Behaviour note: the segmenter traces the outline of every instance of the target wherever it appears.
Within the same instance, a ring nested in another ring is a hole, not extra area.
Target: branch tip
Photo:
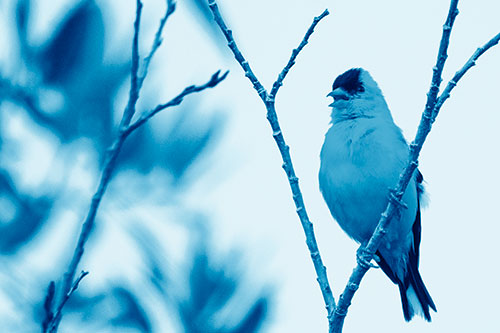
[[[282,83],[291,68],[295,63],[296,59],[298,55],[301,51],[308,43],[309,38],[313,33],[315,28],[319,21],[329,14],[328,10],[326,8],[318,17],[314,17],[313,21],[302,40],[297,48],[292,50],[292,54],[288,62],[281,72],[278,75],[278,77],[274,83],[270,93],[271,96],[275,97],[279,89],[282,85]]]
[[[90,273],[83,270],[75,281],[75,274],[84,252],[84,248],[95,224],[95,218],[102,198],[106,190],[114,170],[118,155],[125,140],[130,133],[144,123],[156,113],[167,107],[179,104],[186,95],[204,90],[215,86],[227,77],[228,71],[221,76],[219,71],[213,76],[210,81],[200,86],[192,86],[187,88],[180,94],[164,105],[160,105],[157,109],[147,114],[143,113],[135,123],[130,124],[135,112],[137,100],[152,57],[161,44],[162,38],[161,34],[168,17],[175,11],[176,2],[172,0],[167,0],[167,8],[164,16],[161,20],[150,51],[144,61],[141,75],[139,75],[139,37],[140,23],[143,4],[141,0],[137,0],[134,24],[134,34],[132,42],[132,59],[129,98],[119,126],[119,132],[112,144],[107,150],[106,157],[98,187],[91,200],[90,207],[83,223],[73,255],[67,270],[63,276],[60,289],[60,294],[54,307],[56,310],[47,322],[43,324],[43,332],[56,332],[62,317],[62,309],[71,295],[78,287],[83,278]],[[56,286],[51,282],[45,302],[48,308],[54,296],[51,290]],[[51,311],[47,311],[48,318]]]
[[[229,47],[237,61],[243,70],[245,76],[249,79],[258,95],[264,103],[267,110],[267,118],[273,131],[273,136],[281,154],[283,162],[282,166],[287,175],[299,219],[306,237],[306,241],[309,251],[313,253],[319,250],[316,241],[312,224],[309,220],[303,201],[302,194],[296,177],[288,147],[281,132],[275,109],[275,96],[286,75],[295,62],[295,59],[301,50],[307,43],[308,39],[313,32],[314,28],[321,19],[329,13],[326,8],[319,17],[315,17],[298,48],[292,51],[292,56],[275,81],[269,94],[251,69],[250,66],[239,49],[230,31],[226,25],[222,17],[214,0],[208,0],[209,7],[213,13],[214,19],[227,41]],[[312,259],[314,266],[317,278],[327,309],[335,309],[335,301],[326,274],[322,261],[318,251],[318,256],[312,255]]]
[[[219,70],[213,74],[210,80],[207,84],[207,88],[208,87],[212,88],[226,78],[229,73],[229,70],[225,71],[223,75],[219,77],[221,70]]]

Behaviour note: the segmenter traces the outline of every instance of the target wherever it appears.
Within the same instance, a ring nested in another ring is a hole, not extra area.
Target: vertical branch
[[[81,271],[80,275],[79,276],[75,281],[69,291],[62,296],[61,304],[53,315],[52,318],[52,322],[59,322],[61,319],[62,314],[62,310],[64,306],[71,296],[77,289],[82,279],[90,273],[86,271]],[[47,306],[46,308],[47,314],[50,314],[50,308],[49,310]],[[54,286],[53,282],[53,280],[49,286],[49,287]],[[49,331],[54,329],[53,325],[52,327],[49,327]],[[49,288],[49,294],[47,295],[50,295],[50,290]]]
[[[106,156],[105,165],[99,183],[98,188],[93,196],[88,214],[83,224],[75,250],[69,266],[63,278],[61,292],[55,313],[59,313],[59,315],[55,316],[48,327],[48,332],[57,332],[58,326],[60,322],[62,310],[66,302],[65,298],[71,289],[77,268],[84,252],[84,247],[93,228],[95,223],[95,217],[103,195],[111,178],[118,154],[126,138],[126,136],[123,130],[128,126],[135,112],[135,106],[139,96],[139,92],[137,83],[138,79],[137,77],[139,62],[139,50],[138,50],[140,22],[142,11],[142,1],[136,0],[136,15],[134,25],[134,34],[132,46],[132,54],[131,83],[128,102],[123,114],[120,125],[120,133],[107,152]]]
[[[441,107],[460,78],[474,65],[476,60],[485,52],[499,42],[500,38],[499,33],[483,46],[479,48],[449,82],[443,92],[438,98],[439,89],[443,68],[447,58],[447,51],[450,36],[454,21],[458,13],[458,0],[451,0],[448,16],[444,25],[436,65],[433,69],[433,75],[430,89],[427,95],[427,101],[417,132],[416,137],[410,145],[409,161],[406,167],[401,173],[395,190],[393,193],[385,210],[382,214],[376,229],[375,230],[365,249],[366,256],[364,259],[370,261],[377,250],[385,234],[393,216],[398,213],[403,195],[414,172],[418,165],[418,157],[427,136],[431,130],[434,121]],[[341,296],[333,318],[333,332],[342,332],[342,327],[348,308],[355,293],[363,277],[370,267],[366,265],[361,265],[358,263],[353,272]]]
[[[138,79],[138,88],[141,88],[148,71],[151,60],[157,50],[161,46],[162,40],[162,35],[163,29],[168,19],[174,12],[176,8],[176,2],[172,0],[166,0],[167,9],[164,16],[161,20],[154,39],[151,49],[148,55],[144,59],[142,68],[141,73]]]
[[[286,174],[292,193],[297,213],[306,236],[306,243],[308,247],[326,307],[328,315],[329,322],[335,306],[335,301],[328,280],[326,272],[326,268],[323,264],[315,236],[313,226],[309,219],[305,206],[298,179],[295,173],[288,145],[286,143],[280,126],[275,108],[275,97],[285,77],[295,62],[297,56],[307,43],[309,38],[319,21],[330,13],[326,9],[322,14],[315,18],[298,47],[294,49],[288,62],[274,83],[270,93],[267,92],[253,72],[238,47],[232,35],[232,31],[227,26],[224,21],[214,0],[209,0],[208,4],[213,13],[215,22],[216,22],[224,35],[235,58],[245,72],[245,76],[250,80],[258,94],[264,103],[267,111],[267,118],[272,129],[273,137],[279,149],[283,162],[283,168]]]
[[[55,316],[48,328],[48,332],[57,332],[58,326],[60,322],[62,310],[66,302],[66,297],[71,289],[76,270],[84,252],[85,245],[95,224],[95,217],[100,203],[111,178],[112,172],[115,166],[118,154],[126,138],[125,132],[120,132],[120,134],[107,152],[107,155],[104,168],[101,177],[98,188],[92,199],[88,214],[83,224],[73,256],[67,271],[63,278],[60,298],[55,313],[59,313],[59,316]]]
[[[369,262],[380,245],[393,216],[399,211],[399,205],[408,184],[418,164],[418,157],[424,141],[431,129],[431,116],[436,102],[440,84],[442,80],[441,76],[447,57],[447,50],[453,24],[458,13],[458,0],[451,0],[450,6],[445,24],[443,26],[443,30],[436,64],[433,68],[433,74],[429,92],[427,94],[427,101],[418,129],[415,139],[410,145],[410,151],[408,164],[401,173],[393,196],[391,196],[387,206],[381,216],[377,226],[364,251],[366,255],[365,259]],[[358,262],[352,273],[346,286],[339,299],[339,302],[333,317],[333,332],[338,333],[342,332],[343,324],[353,297],[359,286],[362,279],[370,267],[367,265],[363,265]]]
[[[142,10],[142,4],[140,0],[136,0],[136,16],[134,24],[134,34],[132,48],[131,85],[129,95],[129,99],[120,124],[120,134],[107,152],[103,171],[100,179],[98,188],[93,196],[88,214],[82,226],[82,229],[71,261],[62,283],[61,296],[56,312],[60,314],[65,303],[64,298],[71,288],[77,267],[84,253],[84,247],[94,226],[96,213],[111,177],[116,161],[117,157],[126,137],[122,129],[126,127],[130,122],[135,111],[135,106],[139,96],[137,81],[137,77],[139,61],[139,55],[138,46],[140,22]],[[61,316],[54,318],[53,323],[48,332],[56,332]]]
[[[294,203],[296,208],[296,212],[299,218],[306,237],[306,242],[314,267],[317,277],[316,279],[320,287],[328,316],[329,322],[335,308],[335,300],[327,277],[326,268],[323,263],[319,250],[316,239],[312,222],[309,219],[299,184],[299,180],[295,173],[290,153],[289,147],[286,143],[277,118],[274,101],[269,98],[270,102],[266,103],[267,114],[267,118],[273,130],[273,137],[281,154],[283,162],[282,166],[286,174],[293,196]]]
[[[74,283],[75,274],[84,252],[85,245],[94,227],[96,214],[104,194],[110,181],[120,151],[127,137],[136,129],[161,110],[180,104],[185,96],[202,91],[208,88],[213,88],[226,78],[227,72],[220,76],[220,71],[216,72],[207,83],[198,86],[194,85],[186,88],[169,102],[158,106],[151,112],[143,114],[132,126],[130,123],[135,112],[136,105],[143,82],[150,62],[156,50],[161,45],[161,33],[166,21],[175,9],[175,3],[171,0],[167,0],[167,8],[166,13],[160,24],[151,50],[145,61],[142,75],[138,76],[139,66],[139,32],[142,7],[141,1],[137,0],[136,16],[134,24],[134,33],[132,49],[131,84],[129,95],[129,99],[121,120],[118,135],[106,153],[106,158],[98,187],[92,198],[89,210],[82,227],[74,253],[68,268],[63,277],[62,285],[60,289],[60,296],[53,315],[52,308],[53,291],[50,287],[46,299],[46,314],[49,319],[42,323],[43,332],[57,332],[62,316],[62,310],[67,301],[80,282],[88,273],[84,271]]]
[[[120,129],[126,127],[130,122],[135,112],[135,108],[137,101],[139,97],[138,80],[139,58],[139,38],[140,22],[142,10],[142,3],[140,0],[136,0],[136,16],[134,24],[134,34],[132,48],[132,56],[131,77],[131,81],[129,93],[129,99],[120,124]]]
[[[431,114],[437,99],[439,89],[442,79],[442,72],[448,56],[447,53],[451,32],[455,19],[459,12],[457,7],[458,5],[458,0],[451,0],[447,18],[443,27],[442,37],[440,43],[436,65],[433,68],[433,73],[432,80],[429,91],[427,94],[427,99],[424,112],[425,118],[428,118]],[[422,118],[421,125],[423,122],[424,118]]]

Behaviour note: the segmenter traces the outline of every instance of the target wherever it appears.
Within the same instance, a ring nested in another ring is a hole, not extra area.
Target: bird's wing
[[[413,236],[413,249],[415,254],[414,259],[416,260],[415,267],[418,267],[419,255],[419,249],[421,238],[421,206],[420,202],[424,191],[423,182],[423,176],[420,171],[416,168],[415,175],[416,173],[417,196],[417,212],[414,223],[412,228]]]
[[[420,203],[420,199],[422,195],[424,190],[423,185],[423,177],[420,171],[416,169],[417,202],[417,211],[414,222],[412,227],[413,239],[413,249],[410,250],[411,254],[410,257],[413,262],[414,267],[418,267],[419,259],[419,249],[421,238],[421,222]],[[397,284],[401,283],[379,251],[377,251],[376,254],[380,259],[378,263],[383,272],[390,278],[393,283]]]

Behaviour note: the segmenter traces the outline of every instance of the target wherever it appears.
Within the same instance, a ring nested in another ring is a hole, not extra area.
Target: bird
[[[388,202],[392,187],[396,185],[401,172],[408,162],[409,148],[400,128],[395,124],[388,106],[380,88],[368,71],[362,68],[352,68],[337,77],[334,81],[331,92],[326,97],[333,97],[331,120],[331,125],[326,134],[320,155],[319,186],[324,199],[333,217],[346,234],[360,245],[360,249],[366,247]],[[431,321],[430,309],[437,313],[436,307],[419,273],[419,251],[421,236],[421,207],[424,203],[425,197],[422,174],[416,169],[402,198],[400,213],[393,218],[379,248],[376,252],[374,258],[378,265],[391,281],[399,287],[404,319],[409,322],[416,314],[422,317],[427,321]],[[358,249],[358,263],[360,258]]]

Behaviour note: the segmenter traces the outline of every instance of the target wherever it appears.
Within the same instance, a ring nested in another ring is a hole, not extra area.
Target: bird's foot
[[[356,255],[357,263],[364,268],[378,268],[380,267],[376,265],[371,263],[371,260],[374,259],[379,263],[380,259],[376,254],[368,252],[365,247],[362,244],[358,249],[356,253]]]

